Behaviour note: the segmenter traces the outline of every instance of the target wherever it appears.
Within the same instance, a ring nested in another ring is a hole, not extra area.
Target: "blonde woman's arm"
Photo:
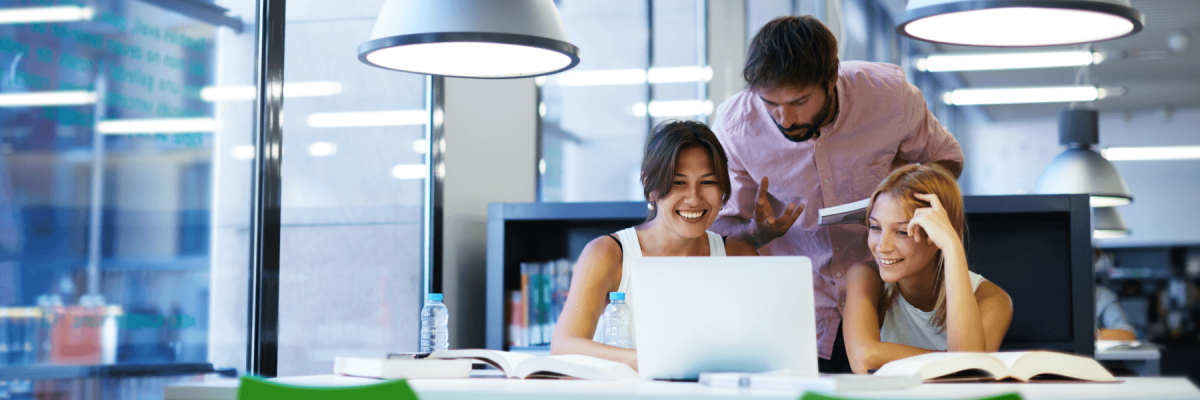
[[[905,345],[881,341],[880,330],[881,322],[878,317],[879,301],[883,285],[878,272],[873,266],[863,263],[855,263],[849,270],[846,278],[847,288],[847,300],[843,318],[843,334],[847,351],[847,356],[853,371],[859,374],[864,374],[894,360],[931,352],[931,350]]]

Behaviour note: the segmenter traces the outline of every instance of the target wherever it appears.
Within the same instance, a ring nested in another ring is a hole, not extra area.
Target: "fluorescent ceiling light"
[[[96,125],[97,132],[105,134],[134,134],[157,133],[175,133],[214,132],[217,127],[217,121],[213,118],[178,118],[176,119],[125,119],[100,121]]]
[[[1124,37],[1141,31],[1144,25],[1144,15],[1130,6],[1129,0],[1082,0],[1060,1],[1028,0],[908,0],[905,18],[897,27],[897,32],[910,38],[932,42],[961,45],[1009,47],[1044,46],[1088,43]]]
[[[351,112],[331,113],[315,113],[308,116],[307,120],[308,126],[316,128],[347,127],[399,126],[412,125],[422,125],[428,122],[429,118],[428,113],[423,110],[402,110],[396,111]]]
[[[342,86],[339,82],[327,81],[284,83],[284,98],[328,96],[340,94],[342,90]],[[211,102],[226,101],[253,100],[256,94],[254,86],[210,86],[201,89],[200,95],[203,100]]]
[[[392,177],[396,179],[424,179],[428,173],[428,169],[425,164],[401,164],[399,165],[395,165],[391,170]]]
[[[688,66],[690,67],[674,67],[652,68],[648,70],[637,69],[576,71],[568,72],[556,75],[550,78],[549,83],[560,86],[591,86],[628,85],[691,82],[709,82],[712,78],[712,67]]]
[[[1101,155],[1105,158],[1111,161],[1130,161],[1153,160],[1191,160],[1200,159],[1200,146],[1165,146],[1163,147],[1111,147],[1100,151]]]
[[[427,153],[428,149],[428,141],[425,139],[415,139],[412,145],[412,149],[419,154],[423,154]]]
[[[916,64],[917,70],[933,72],[964,71],[1021,69],[1086,66],[1099,63],[1104,60],[1104,53],[1080,50],[1076,51],[1036,52],[975,54],[940,54],[918,59]]]
[[[948,105],[980,105],[1003,104],[1067,102],[1083,102],[1092,101],[1104,98],[1113,91],[1093,86],[1061,86],[1057,87],[996,88],[974,89],[960,89],[945,93],[942,100]]]
[[[322,157],[336,154],[337,150],[336,144],[331,142],[314,142],[309,145],[308,149],[311,156],[316,157]]]
[[[49,91],[47,92],[30,92],[8,93],[0,93],[0,107],[25,107],[48,106],[65,106],[94,104],[97,100],[97,96],[94,92],[82,91]]]
[[[637,103],[633,105],[632,110],[633,114],[638,117],[644,117],[648,114],[652,117],[672,117],[702,115],[710,115],[713,110],[713,105],[711,101],[689,100],[681,101],[651,101],[648,108],[645,103]]]
[[[240,160],[249,160],[255,158],[255,147],[252,145],[238,145],[233,148],[231,152],[233,158]]]
[[[90,20],[94,17],[94,11],[91,7],[71,6],[54,6],[52,7],[37,7],[4,9],[0,10],[0,24],[46,23],[51,22],[66,22]]]

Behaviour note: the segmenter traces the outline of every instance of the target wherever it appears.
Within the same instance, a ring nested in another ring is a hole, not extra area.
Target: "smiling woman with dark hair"
[[[693,121],[668,121],[656,127],[647,142],[642,167],[641,176],[648,205],[648,220],[640,225],[594,239],[585,248],[580,256],[565,306],[554,333],[551,348],[553,354],[582,354],[621,362],[637,369],[636,350],[605,345],[596,340],[597,326],[609,292],[624,292],[626,303],[636,312],[634,295],[631,291],[630,263],[633,258],[648,256],[758,256],[753,246],[739,239],[722,237],[707,230],[730,195],[730,184],[725,153],[713,132],[704,124]]]

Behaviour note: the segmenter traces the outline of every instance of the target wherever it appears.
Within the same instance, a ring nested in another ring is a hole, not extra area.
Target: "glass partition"
[[[163,373],[244,366],[247,293],[249,189],[254,83],[254,0],[231,0],[194,6],[181,2],[24,0],[0,3],[0,176],[0,347],[0,366],[19,376],[36,377],[31,371],[49,371],[58,366],[91,366],[77,371],[119,371],[122,364],[151,364]],[[124,385],[69,389],[48,388],[38,394],[75,397],[91,392],[107,398],[140,392]],[[3,381],[0,397],[34,395],[34,385],[29,381]]]
[[[284,52],[283,161],[280,260],[278,376],[330,374],[335,356],[383,356],[390,352],[416,352],[421,288],[422,216],[425,180],[426,125],[431,117],[426,110],[426,76],[371,67],[357,60],[357,46],[369,38],[382,2],[335,2],[305,0],[288,2]]]

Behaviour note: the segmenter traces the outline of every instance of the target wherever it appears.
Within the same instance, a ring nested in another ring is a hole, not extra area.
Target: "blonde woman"
[[[894,360],[936,351],[975,352],[997,352],[1011,321],[1012,311],[1011,298],[1004,290],[968,269],[963,243],[964,217],[961,194],[953,176],[937,165],[909,165],[895,170],[876,187],[868,207],[868,244],[874,260],[853,265],[848,272],[844,332],[848,358],[854,373],[866,373]]]

